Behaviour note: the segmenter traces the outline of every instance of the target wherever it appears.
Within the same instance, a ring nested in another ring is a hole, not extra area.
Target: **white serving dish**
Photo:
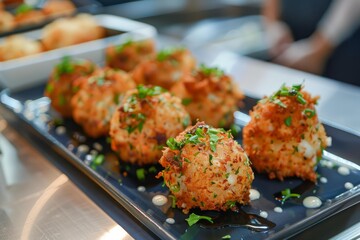
[[[72,57],[88,59],[100,64],[104,62],[105,55],[104,51],[106,47],[112,44],[120,44],[129,39],[138,40],[152,38],[156,37],[157,31],[153,26],[118,16],[110,15],[96,15],[94,16],[98,24],[111,31],[119,31],[120,33],[109,37],[66,47],[12,60],[0,62],[0,85],[11,90],[19,90],[27,87],[27,86],[46,81],[53,67],[62,57],[67,55]],[[41,29],[37,30],[21,33],[25,36],[34,39],[41,39]],[[0,42],[4,40],[4,38],[0,38]]]

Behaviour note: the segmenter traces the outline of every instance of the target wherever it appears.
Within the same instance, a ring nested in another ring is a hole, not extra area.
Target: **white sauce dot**
[[[275,206],[274,211],[278,213],[282,213],[283,211],[284,210],[280,207],[276,207]]]
[[[260,195],[259,191],[258,191],[255,189],[250,189],[250,199],[251,201],[256,200],[260,198]]]
[[[80,153],[87,153],[89,150],[89,146],[88,146],[84,144],[80,145],[79,144],[77,151]]]
[[[352,183],[348,182],[347,181],[344,185],[345,188],[349,190],[353,188],[354,186]]]
[[[308,196],[310,197],[306,197],[303,201],[303,205],[307,208],[317,208],[321,206],[322,204],[321,200],[317,197],[313,196]]]
[[[342,175],[349,175],[350,173],[350,172],[349,168],[342,166],[341,165],[338,169],[338,173]]]
[[[147,189],[143,186],[138,186],[137,189],[139,192],[145,192],[146,190]]]
[[[260,216],[264,218],[267,218],[268,217],[268,213],[265,211],[260,211]]]
[[[56,134],[61,135],[65,133],[66,132],[66,128],[63,126],[58,126],[55,131],[56,131]]]
[[[236,180],[236,175],[232,174],[230,174],[227,180],[231,186],[232,185],[235,184],[235,183],[237,179]]]
[[[321,183],[327,183],[328,181],[326,177],[321,177],[320,180]]]
[[[157,206],[162,206],[166,204],[168,200],[165,196],[161,195],[155,195],[152,199],[152,203]]]
[[[93,144],[93,148],[97,150],[98,151],[102,151],[103,149],[103,147],[100,143],[96,142]]]
[[[167,218],[166,221],[168,224],[174,224],[175,222],[176,221],[172,218]]]

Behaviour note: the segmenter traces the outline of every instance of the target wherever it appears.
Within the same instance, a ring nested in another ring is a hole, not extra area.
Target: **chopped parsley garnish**
[[[208,216],[204,216],[198,215],[194,213],[191,213],[189,216],[189,218],[185,219],[188,223],[189,226],[191,226],[195,224],[200,220],[206,220],[212,223],[213,223],[213,222],[212,218]]]
[[[188,126],[189,126],[190,122],[190,118],[188,114],[182,121],[182,124],[184,128]]]
[[[295,193],[291,193],[291,190],[288,188],[285,189],[281,191],[282,197],[281,203],[284,204],[284,202],[290,198],[300,198],[300,194]]]
[[[66,56],[62,58],[61,62],[56,65],[56,71],[57,77],[61,76],[62,74],[71,73],[74,71],[74,66],[72,61],[70,57],[68,56]]]
[[[224,71],[216,67],[207,67],[205,64],[201,64],[199,68],[200,71],[207,76],[213,76],[222,77],[224,75]]]
[[[223,239],[231,239],[231,235],[226,235],[221,238]]]
[[[135,113],[137,114],[130,114],[130,119],[131,117],[134,121],[131,125],[127,126],[126,129],[127,130],[129,134],[137,130],[140,132],[142,131],[144,123],[145,123],[146,117],[144,114],[140,113]]]
[[[117,53],[121,53],[125,47],[129,46],[134,43],[132,39],[128,39],[127,41],[122,44],[119,45],[115,47]]]
[[[186,98],[182,99],[182,104],[185,106],[189,105],[192,101],[192,99],[190,98]]]
[[[101,166],[105,160],[105,156],[101,154],[97,155],[91,163],[91,168],[96,169],[96,167]]]
[[[21,14],[22,14],[32,11],[34,8],[30,5],[26,4],[22,4],[15,9],[15,13],[16,15]]]
[[[148,169],[149,173],[157,173],[157,170],[155,166],[152,166]]]
[[[224,204],[230,209],[234,207],[236,207],[236,203],[238,202],[235,201],[228,201]]]
[[[171,48],[167,49],[164,49],[158,52],[156,59],[159,61],[164,61],[168,59],[174,52],[182,50],[184,48]]]
[[[140,168],[136,170],[136,175],[138,180],[140,181],[144,181],[145,179],[146,172],[144,168]]]
[[[169,196],[172,200],[172,202],[171,207],[174,208],[176,207],[177,198],[173,195],[169,195]]]
[[[47,84],[46,86],[46,90],[44,90],[48,93],[50,93],[54,90],[54,86],[51,84]]]
[[[290,116],[288,117],[284,120],[285,125],[289,127],[291,126],[292,121],[292,117]]]
[[[241,131],[241,127],[239,125],[233,124],[232,124],[230,129],[231,131],[232,136],[236,137]]]
[[[126,128],[129,134],[137,130],[140,132],[142,131],[144,123],[145,123],[146,117],[143,113],[135,113],[134,111],[134,107],[138,102],[137,98],[138,99],[144,99],[149,96],[155,96],[160,94],[166,91],[162,88],[157,86],[153,87],[147,87],[143,85],[138,85],[137,88],[138,92],[130,96],[126,101],[126,102],[123,107],[123,111],[126,112],[130,113],[129,117],[131,121]]]
[[[149,96],[154,96],[159,95],[164,92],[166,90],[158,86],[151,87],[147,87],[143,85],[138,85],[137,87],[138,93],[136,94],[138,98],[143,99]]]
[[[113,98],[113,102],[117,105],[119,104],[119,100],[120,94],[118,93],[116,93]]]
[[[225,131],[221,129],[210,128],[212,127],[206,127],[207,130],[206,133],[204,131],[205,127],[197,127],[194,133],[188,133],[186,134],[184,139],[179,142],[178,142],[173,138],[169,138],[166,143],[168,147],[172,150],[181,150],[184,146],[186,144],[193,144],[195,145],[203,142],[199,140],[205,138],[207,134],[209,137],[210,147],[211,151],[216,152],[216,146],[221,137],[217,136],[217,134]]]
[[[213,165],[212,161],[213,159],[213,155],[209,154],[209,163],[211,167]]]
[[[304,112],[305,116],[308,116],[306,117],[311,118],[315,116],[316,114],[315,110],[309,109],[305,109]]]
[[[266,101],[264,102],[269,101],[282,107],[284,108],[288,107],[278,98],[281,96],[295,96],[298,102],[302,104],[306,104],[306,100],[303,97],[302,93],[300,92],[302,88],[302,84],[292,85],[290,88],[286,86],[284,83],[281,87],[281,88],[268,98],[264,99]],[[263,102],[265,101],[260,101]]]

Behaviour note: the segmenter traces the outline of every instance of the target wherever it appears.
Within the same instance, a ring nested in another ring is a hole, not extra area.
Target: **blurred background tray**
[[[137,40],[149,38],[154,38],[156,35],[156,29],[150,25],[125,18],[111,15],[102,14],[100,15],[94,15],[95,20],[103,27],[106,29],[108,36],[104,38],[79,44],[48,51],[33,55],[12,60],[1,62],[0,67],[0,86],[14,90],[18,90],[46,80],[53,66],[65,55],[92,60],[96,63],[100,63],[104,62],[104,49],[111,44],[120,44],[129,39]],[[35,30],[33,31],[26,32],[22,34],[31,39],[40,39],[41,34],[41,30]],[[0,42],[4,39],[0,38]]]

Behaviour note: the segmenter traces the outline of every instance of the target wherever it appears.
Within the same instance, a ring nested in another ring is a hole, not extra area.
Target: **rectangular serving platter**
[[[258,200],[252,201],[250,205],[241,207],[242,212],[259,216],[261,211],[266,211],[268,215],[267,220],[277,225],[268,231],[253,231],[246,227],[225,227],[218,229],[211,229],[204,227],[201,222],[189,227],[185,220],[189,216],[172,207],[168,189],[164,187],[162,181],[154,178],[155,173],[148,174],[145,181],[139,181],[136,176],[136,171],[140,167],[128,165],[120,161],[111,151],[105,138],[99,139],[90,139],[85,136],[80,128],[73,121],[61,119],[58,114],[49,108],[50,100],[43,97],[44,83],[38,83],[21,90],[11,91],[5,89],[0,95],[0,109],[2,114],[8,118],[14,117],[24,125],[24,129],[52,148],[55,153],[59,154],[78,168],[100,186],[148,228],[162,239],[220,239],[225,236],[230,235],[234,239],[281,239],[289,237],[350,206],[359,202],[360,192],[360,182],[359,151],[360,138],[359,134],[346,132],[329,125],[325,125],[327,133],[333,140],[333,145],[328,149],[317,171],[320,176],[327,179],[327,184],[319,181],[317,185],[309,187],[298,200],[291,200],[283,204],[275,200],[273,194],[287,188],[292,189],[305,183],[298,179],[287,179],[283,182],[275,180],[271,181],[264,175],[256,174],[252,187],[260,192],[261,196]],[[307,209],[302,204],[302,199],[310,195],[314,195],[320,198],[323,203],[321,207],[313,209]],[[159,194],[169,197],[168,203],[161,207],[155,206],[152,202],[152,198]],[[240,110],[246,114],[256,102],[256,99],[245,97],[245,107]],[[106,157],[104,163],[96,166],[89,156],[102,154]],[[341,166],[350,169],[350,174],[346,176],[339,174],[337,169]],[[237,112],[237,124],[243,126],[248,121]],[[353,187],[345,189],[345,182],[353,183]],[[280,213],[274,211],[274,207],[281,207],[284,211]],[[172,224],[166,222],[166,218],[173,218],[176,222]],[[145,191],[139,191],[139,186],[145,187]],[[241,133],[236,139],[241,143]],[[144,167],[145,171],[151,172],[149,167]],[[157,171],[162,170],[160,166],[155,166]],[[89,148],[84,151],[84,145]]]
[[[96,63],[100,63],[104,62],[104,49],[111,44],[120,44],[129,39],[137,40],[150,38],[154,38],[157,34],[156,29],[152,26],[147,24],[116,16],[104,14],[93,15],[98,24],[106,29],[107,33],[107,37],[100,39],[83,43],[48,51],[37,54],[8,61],[0,62],[0,84],[4,87],[13,90],[23,89],[45,80],[50,73],[54,65],[65,55],[88,59]],[[37,40],[41,38],[41,29],[21,33],[23,36]],[[4,40],[4,38],[0,38],[0,42]]]

